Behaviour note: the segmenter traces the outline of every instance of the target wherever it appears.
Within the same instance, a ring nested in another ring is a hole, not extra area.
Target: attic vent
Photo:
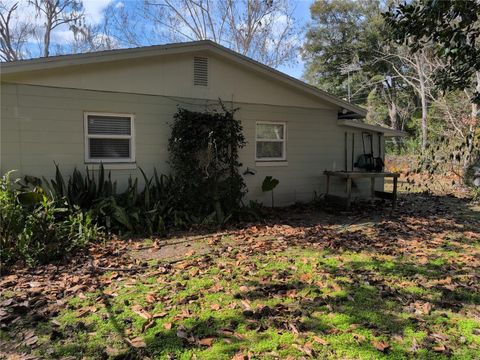
[[[194,59],[194,85],[197,86],[208,86],[208,58],[206,57],[199,57],[195,56]]]

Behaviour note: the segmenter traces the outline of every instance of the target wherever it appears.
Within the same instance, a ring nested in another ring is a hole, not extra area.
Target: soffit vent
[[[206,57],[201,57],[195,56],[194,59],[194,85],[197,86],[208,86],[208,58]]]

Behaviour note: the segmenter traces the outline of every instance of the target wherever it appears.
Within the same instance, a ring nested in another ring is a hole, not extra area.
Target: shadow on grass
[[[478,224],[474,221],[476,213],[469,209],[464,200],[447,197],[440,198],[430,197],[428,202],[424,202],[421,195],[409,195],[402,198],[399,212],[386,213],[381,209],[361,209],[364,213],[362,220],[371,220],[373,236],[357,230],[348,231],[348,236],[331,232],[318,232],[317,223],[311,223],[312,233],[307,226],[305,238],[286,237],[291,245],[307,246],[318,243],[332,255],[341,255],[347,252],[362,252],[371,257],[370,261],[353,261],[342,267],[325,264],[321,266],[334,278],[348,277],[349,281],[337,280],[343,289],[339,295],[323,295],[321,287],[307,282],[293,280],[265,283],[252,280],[247,283],[249,289],[235,295],[239,299],[261,302],[276,299],[282,301],[289,298],[289,291],[300,291],[309,294],[302,299],[239,312],[236,316],[227,318],[189,319],[184,323],[185,329],[180,329],[187,338],[178,337],[178,327],[171,330],[156,329],[154,334],[146,334],[145,339],[147,347],[143,349],[132,349],[127,356],[168,356],[172,358],[189,351],[200,351],[205,348],[197,342],[203,338],[214,337],[215,341],[209,351],[213,358],[230,358],[239,351],[257,346],[259,342],[266,341],[275,342],[270,334],[309,333],[322,337],[340,333],[343,343],[317,351],[325,355],[331,350],[339,356],[362,356],[376,358],[384,355],[376,350],[370,342],[370,337],[390,337],[408,332],[425,331],[425,325],[418,317],[408,313],[408,305],[417,302],[431,302],[435,308],[456,311],[469,304],[480,305],[480,292],[476,283],[460,282],[454,285],[438,282],[446,277],[452,277],[471,274],[471,269],[465,269],[460,262],[448,263],[429,258],[426,263],[417,263],[406,259],[415,250],[441,248],[446,251],[458,252],[464,249],[461,244],[473,245],[474,241],[462,237],[451,239],[447,236],[438,241],[437,235],[467,231],[478,232]],[[416,293],[400,287],[393,288],[385,279],[410,280],[423,290]],[[404,347],[392,347],[387,355],[396,358],[406,358],[414,355]],[[298,220],[303,226],[307,221],[300,216],[278,221],[270,219],[268,224],[284,224],[295,225]],[[248,339],[233,336],[240,328],[253,332]],[[357,215],[350,213],[339,216],[338,223],[344,224]],[[424,358],[437,356],[427,343]],[[387,262],[374,258],[382,254],[390,255],[394,258]],[[357,332],[367,334],[367,339],[357,336]],[[273,351],[281,351],[280,346],[270,346]],[[432,290],[438,294],[434,299],[430,295]],[[409,248],[417,240],[416,249]],[[219,335],[222,330],[230,336]],[[116,327],[120,334],[125,330]],[[115,317],[115,312],[109,312],[110,316]],[[330,239],[326,244],[325,235]]]
[[[337,278],[342,291],[335,295],[325,295],[321,286],[299,280],[287,279],[283,281],[264,283],[254,280],[247,282],[248,290],[236,294],[238,299],[262,302],[278,299],[280,303],[246,311],[237,309],[234,316],[192,317],[181,322],[185,329],[175,326],[169,330],[159,326],[150,329],[143,335],[146,348],[131,346],[131,335],[122,318],[118,315],[97,274],[93,274],[106,309],[107,317],[115,333],[121,340],[126,351],[113,357],[117,359],[139,359],[147,357],[175,358],[185,353],[200,352],[207,348],[212,359],[230,358],[240,351],[258,348],[264,344],[265,348],[285,355],[277,337],[299,332],[314,334],[322,338],[337,333],[341,342],[317,350],[322,356],[378,358],[383,355],[372,346],[369,339],[354,338],[357,332],[377,337],[386,337],[424,329],[424,325],[414,316],[405,316],[405,307],[418,301],[432,303],[434,307],[456,311],[469,304],[480,305],[480,290],[477,283],[468,279],[452,285],[438,282],[447,277],[456,277],[472,274],[472,268],[466,269],[460,262],[446,263],[429,260],[423,264],[406,260],[413,250],[424,249],[459,252],[464,244],[471,245],[475,242],[462,237],[438,241],[437,234],[467,231],[478,232],[480,221],[476,221],[475,214],[464,202],[454,198],[433,198],[423,201],[421,195],[409,195],[402,198],[398,212],[386,212],[378,207],[357,208],[361,213],[340,213],[338,218],[329,218],[329,223],[347,224],[343,230],[345,234],[322,229],[316,218],[306,219],[298,214],[292,219],[267,219],[268,224],[309,225],[305,229],[307,236],[301,239],[297,234],[285,237],[291,246],[321,245],[321,249],[332,255],[363,252],[372,260],[364,261],[355,260],[341,267],[322,263],[322,269],[332,278]],[[101,352],[97,358],[107,358],[106,346],[88,350],[88,332],[95,329],[78,329],[77,345],[59,344],[61,354],[80,357],[86,352]],[[425,291],[416,293],[400,288],[392,288],[385,278],[412,281]],[[359,219],[373,223],[369,229],[374,235],[349,229],[348,224]],[[397,358],[413,357],[405,348],[393,347],[388,355]],[[302,299],[288,297],[290,291],[307,293]],[[211,347],[203,345],[198,341],[211,337],[215,339]],[[387,262],[374,258],[383,254],[394,256]],[[434,290],[440,295],[433,299],[427,294]],[[417,241],[416,249],[411,248],[409,242]],[[236,336],[239,332],[248,333],[248,337]],[[437,282],[428,287],[429,282]]]

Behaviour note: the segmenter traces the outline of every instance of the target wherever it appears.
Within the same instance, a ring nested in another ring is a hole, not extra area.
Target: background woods
[[[477,162],[479,138],[478,125],[478,92],[480,88],[479,53],[480,6],[479,2],[434,1],[412,2],[406,6],[399,2],[332,0],[316,0],[311,7],[312,21],[307,30],[303,50],[303,57],[306,63],[305,79],[315,85],[369,109],[368,122],[407,131],[412,136],[405,142],[394,141],[392,150],[398,152],[422,154],[422,163],[444,172],[456,168],[461,173]]]

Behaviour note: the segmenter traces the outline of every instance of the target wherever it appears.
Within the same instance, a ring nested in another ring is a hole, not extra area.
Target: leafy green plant
[[[89,242],[95,240],[99,235],[99,228],[92,221],[90,216],[82,212],[78,209],[72,212],[66,207],[60,205],[44,196],[41,202],[30,212],[25,217],[25,225],[23,230],[18,236],[18,253],[21,259],[31,265],[38,263],[43,263],[59,259],[83,247]]]
[[[262,191],[265,192],[271,192],[272,204],[272,209],[274,206],[274,192],[273,190],[278,186],[279,182],[279,180],[270,176],[266,176],[262,183]]]
[[[11,180],[12,170],[2,176],[0,179],[0,250],[2,262],[10,262],[12,253],[10,250],[17,240],[17,235],[21,230],[23,226],[23,215],[24,213],[22,207],[16,198],[16,192],[15,188],[18,184],[18,180]]]
[[[11,172],[4,175],[0,180],[0,245],[2,250],[0,256],[2,263],[8,266],[17,261],[21,261],[31,265],[59,259],[83,247],[90,241],[97,239],[100,235],[100,228],[94,224],[90,215],[81,211],[78,207],[70,208],[65,200],[56,200],[48,197],[44,190],[37,186],[31,189],[21,185],[18,179],[11,180]]]
[[[234,118],[235,110],[228,111],[220,102],[221,111],[198,112],[180,108],[174,116],[171,136],[169,140],[169,148],[172,168],[178,187],[179,202],[184,204],[186,213],[198,218],[205,218],[214,215],[218,223],[223,223],[233,211],[239,207],[246,190],[244,181],[238,170],[239,166],[238,152],[245,144],[241,123]]]
[[[128,233],[153,235],[164,233],[168,227],[184,227],[192,221],[192,217],[185,212],[185,207],[179,200],[176,180],[171,176],[159,175],[155,168],[152,176],[148,178],[144,170],[140,169],[144,186],[142,191],[139,185],[139,179],[129,179],[126,189],[122,192],[117,192],[116,182],[111,181],[111,174],[106,175],[104,168],[101,164],[96,177],[92,171],[81,172],[75,169],[68,179],[64,177],[58,165],[56,165],[55,177],[51,180],[43,179],[37,187],[57,202],[61,201],[65,202],[65,206],[72,211],[77,208],[89,213],[96,224],[103,227],[109,232],[121,234]],[[24,187],[36,182],[36,179],[31,176],[26,176]]]
[[[77,206],[83,209],[88,209],[95,200],[115,195],[117,186],[116,182],[111,180],[111,175],[110,171],[106,176],[103,164],[99,165],[97,180],[93,170],[86,170],[85,177],[76,167],[72,174],[67,181],[66,181],[57,164],[55,164],[56,170],[54,179],[49,180],[43,179],[43,185],[46,191],[55,199],[65,199],[69,206]]]
[[[144,189],[139,191],[138,179],[129,179],[127,189],[122,193],[105,197],[101,197],[95,200],[91,209],[97,221],[103,225],[109,231],[120,233],[126,232],[138,234],[146,234],[150,235],[163,233],[170,227],[179,228],[189,224],[191,219],[183,210],[183,206],[179,203],[176,188],[176,184],[175,180],[172,176],[160,175],[160,177],[155,169],[153,176],[149,178],[141,168],[144,184]]]

